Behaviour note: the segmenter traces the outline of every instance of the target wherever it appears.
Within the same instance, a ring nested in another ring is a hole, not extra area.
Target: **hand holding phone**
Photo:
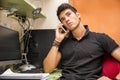
[[[60,27],[62,28],[62,29],[61,33],[65,33],[67,29],[64,25]]]
[[[55,40],[59,41],[60,42],[66,37],[68,37],[68,33],[69,31],[66,26],[62,25],[64,24],[59,24],[57,28],[56,29]]]

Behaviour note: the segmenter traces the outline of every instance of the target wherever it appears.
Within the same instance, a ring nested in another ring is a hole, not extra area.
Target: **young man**
[[[56,30],[56,35],[54,40],[53,45],[50,50],[43,63],[45,72],[50,72],[54,71],[58,64],[61,63],[62,69],[62,75],[61,80],[110,80],[110,79],[104,76],[102,76],[102,62],[104,54],[108,54],[113,56],[116,60],[120,61],[120,50],[119,46],[115,43],[115,41],[105,34],[92,32],[90,31],[89,30],[87,25],[83,25],[81,22],[81,17],[80,15],[75,8],[70,5],[66,3],[64,3],[59,6],[57,11],[57,15],[61,23],[58,26]],[[62,32],[62,26],[64,25],[66,29],[66,31]]]

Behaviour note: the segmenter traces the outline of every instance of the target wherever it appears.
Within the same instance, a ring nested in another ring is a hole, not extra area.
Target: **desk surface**
[[[13,72],[9,69],[8,68],[7,74],[3,75],[5,79],[1,78],[3,79],[0,78],[0,80],[33,80],[33,79],[36,80],[47,80],[45,79],[50,80],[56,80],[63,75],[61,74],[62,72],[62,70],[60,69],[58,69],[53,72],[49,75],[50,74],[44,73],[47,74],[43,77],[42,78],[36,74],[40,74],[38,73],[32,73],[34,74],[30,73],[15,73]],[[29,76],[23,76],[20,74],[24,74],[22,75],[26,74]],[[10,76],[12,74],[14,74],[14,76]],[[36,79],[35,75],[38,76]],[[43,72],[42,74],[44,74]],[[7,77],[11,77],[9,78]],[[32,74],[32,75],[31,76],[31,74]],[[15,77],[15,75],[16,75],[16,76]],[[20,75],[22,76],[19,76]],[[0,75],[0,77],[1,77],[1,76]],[[19,77],[20,77],[20,78],[19,79]],[[29,78],[30,78],[31,79],[29,79]],[[11,78],[12,77],[12,79]]]
[[[50,74],[48,73],[19,73],[11,71],[11,69],[7,69],[4,73],[0,75],[0,78],[3,79],[37,79],[44,80],[48,79],[48,78]]]

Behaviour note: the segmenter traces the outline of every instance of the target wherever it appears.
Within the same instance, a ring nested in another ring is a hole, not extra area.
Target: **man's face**
[[[78,25],[80,22],[80,17],[79,13],[76,12],[75,14],[72,10],[68,9],[65,9],[65,10],[61,12],[59,16],[61,22],[65,27],[66,25],[66,28],[70,30],[74,30]]]

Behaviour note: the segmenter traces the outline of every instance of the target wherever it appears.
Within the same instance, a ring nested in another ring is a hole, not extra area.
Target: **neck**
[[[77,28],[73,31],[72,32],[72,33],[75,39],[76,38],[77,40],[81,40],[83,37],[86,31],[85,27],[81,24],[80,24],[78,28]]]

